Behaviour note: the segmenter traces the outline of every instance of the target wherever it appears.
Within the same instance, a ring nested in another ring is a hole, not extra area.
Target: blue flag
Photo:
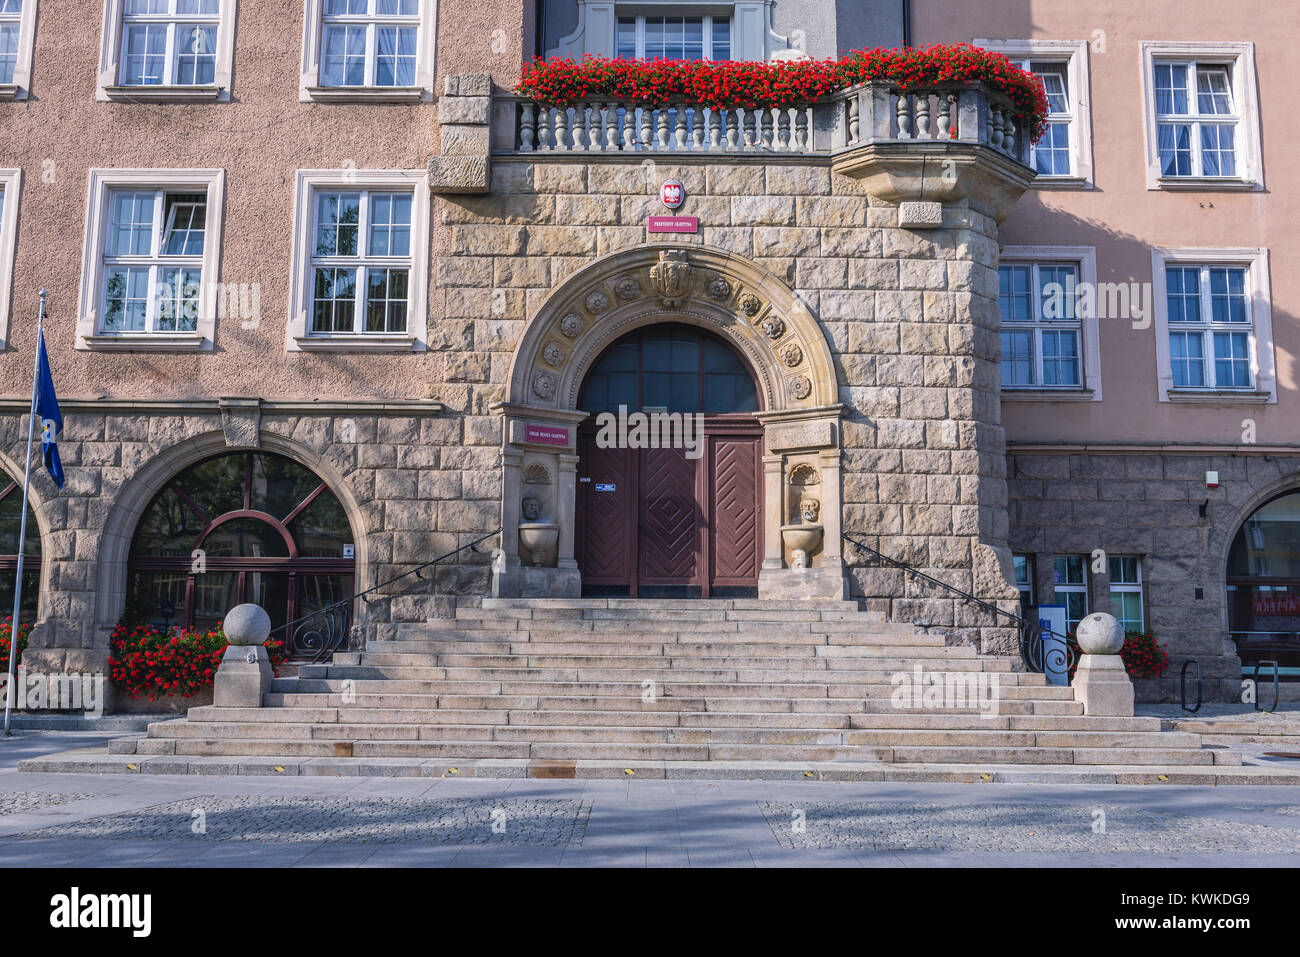
[[[63,419],[59,408],[49,365],[43,333],[39,337],[38,352],[36,415],[41,427],[41,438],[44,464],[52,480],[61,489],[64,484],[64,475],[57,446],[57,439],[63,428]]]

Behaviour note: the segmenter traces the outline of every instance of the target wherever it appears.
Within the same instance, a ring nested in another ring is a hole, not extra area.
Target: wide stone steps
[[[113,761],[137,755],[149,770],[233,767],[244,773],[353,773],[456,774],[461,763],[481,774],[563,776],[579,772],[669,775],[669,767],[726,768],[805,767],[804,775],[861,778],[871,767],[1230,768],[1242,762],[1236,752],[1203,748],[1198,734],[1161,730],[1159,719],[1086,717],[1071,688],[1054,686],[1009,658],[989,656],[904,623],[891,623],[848,602],[822,601],[567,599],[467,599],[447,619],[382,625],[363,651],[338,652],[330,663],[300,666],[297,677],[276,679],[261,708],[193,708],[186,719],[152,723],[146,737],[111,742],[111,767],[142,767]],[[919,674],[972,696],[959,701],[897,700],[900,680],[915,682]],[[987,698],[996,679],[996,702]]]
[[[372,641],[363,654],[368,662],[380,654],[394,654],[432,656],[450,654],[533,657],[538,656],[663,656],[667,658],[716,657],[788,658],[837,657],[940,659],[967,659],[976,657],[975,649],[967,646],[911,645],[865,643],[849,645],[806,642],[731,642],[717,643],[705,640],[663,642],[661,638],[638,642],[627,642],[622,635],[615,640],[597,641],[586,635],[581,641],[422,640]]]
[[[175,721],[151,725],[151,739],[208,739],[219,738],[293,740],[368,741],[375,740],[557,742],[711,744],[770,744],[883,746],[1122,748],[1195,748],[1200,742],[1195,735],[1141,731],[1023,731],[988,729],[865,729],[806,726],[770,728],[754,727],[646,727],[643,722],[620,724],[613,722],[599,726],[532,723],[431,723],[438,715],[415,715],[416,723],[384,722],[368,715],[353,714],[347,723],[265,723],[254,721]]]
[[[565,760],[603,759],[614,760],[789,760],[941,764],[953,763],[1115,765],[1161,765],[1204,766],[1240,764],[1240,756],[1232,752],[1181,748],[1094,747],[1082,748],[1018,745],[996,746],[899,745],[774,743],[678,743],[572,740],[541,741],[463,740],[309,740],[243,737],[195,738],[145,739],[172,742],[171,749],[161,753],[180,755],[280,755],[299,757],[513,758]]]
[[[509,671],[507,680],[420,680],[321,678],[275,679],[270,694],[285,693],[337,694],[351,697],[374,694],[392,696],[395,700],[407,695],[519,695],[604,697],[609,696],[631,696],[642,700],[647,686],[640,680],[605,681],[513,680],[514,673]],[[838,681],[838,674],[814,675],[815,680],[792,682],[721,682],[684,680],[676,674],[672,682],[659,685],[654,696],[657,700],[671,698],[828,698],[859,699],[877,695],[886,690],[892,695],[895,686],[887,682],[861,683]],[[1074,701],[1071,688],[1046,685],[1041,675],[1019,672],[999,674],[999,693],[1002,698],[1031,696],[1045,700]]]
[[[944,635],[916,633],[912,631],[884,632],[863,628],[850,631],[809,630],[783,626],[737,623],[735,628],[683,629],[681,622],[661,623],[656,629],[649,624],[633,629],[603,627],[595,628],[490,628],[450,627],[457,621],[449,620],[449,626],[434,627],[432,622],[419,625],[400,625],[369,645],[373,649],[378,642],[399,644],[430,641],[576,643],[599,641],[603,645],[615,637],[620,644],[648,645],[712,643],[729,647],[734,643],[768,645],[833,645],[842,646],[865,645],[898,646],[905,648],[945,647]]]

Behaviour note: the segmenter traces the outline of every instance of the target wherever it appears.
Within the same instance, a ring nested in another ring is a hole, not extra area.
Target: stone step
[[[743,621],[724,619],[690,621],[677,617],[654,619],[630,617],[624,619],[582,619],[572,618],[504,619],[478,618],[431,619],[418,623],[406,623],[399,626],[400,633],[455,631],[478,633],[517,631],[535,633],[579,634],[585,632],[643,634],[740,634],[778,637],[797,634],[908,636],[927,634],[911,625],[863,619],[819,621]],[[943,634],[935,633],[942,640]]]
[[[1179,766],[1025,765],[982,763],[935,766],[926,764],[789,760],[736,760],[731,762],[583,759],[558,763],[519,759],[469,759],[369,757],[348,758],[277,755],[235,757],[111,754],[101,747],[24,759],[19,764],[19,771],[116,774],[299,776],[409,776],[429,778],[516,778],[570,776],[582,779],[628,778],[710,780],[856,781],[914,783],[1008,783],[1116,785],[1300,785],[1300,767]]]
[[[693,641],[627,643],[620,638],[610,642],[576,641],[497,641],[422,640],[372,641],[361,654],[369,661],[376,655],[401,654],[435,655],[452,654],[474,654],[524,656],[662,656],[666,658],[711,657],[761,657],[765,658],[832,657],[897,658],[902,655],[916,659],[936,660],[976,658],[976,650],[967,646],[913,646],[862,644],[849,646],[820,643],[720,643]]]
[[[357,698],[369,695],[415,696],[452,694],[465,695],[535,695],[600,697],[609,696],[641,698],[647,688],[641,680],[579,682],[575,681],[482,680],[478,681],[316,678],[275,679],[271,694],[324,694]],[[745,683],[683,680],[675,676],[672,681],[656,683],[653,697],[816,698],[873,698],[887,690],[892,696],[893,686],[881,682],[866,684],[839,681],[830,673],[813,681]],[[1003,699],[1032,697],[1047,700],[1074,701],[1071,688],[1022,683],[1028,675],[1018,673],[999,676],[999,694]]]
[[[556,644],[589,644],[611,649],[616,646],[647,645],[656,646],[712,644],[728,648],[741,644],[787,646],[819,645],[896,647],[901,649],[940,648],[947,646],[942,634],[854,632],[850,633],[739,630],[726,632],[700,632],[684,630],[640,631],[619,631],[608,635],[602,630],[542,631],[487,629],[434,629],[419,625],[399,625],[394,636],[369,642],[365,650],[384,650],[380,644],[411,645],[424,643],[469,642],[478,644],[517,643]]]
[[[326,666],[304,666],[298,673],[310,679],[353,680],[358,681],[391,679],[423,683],[438,681],[501,681],[505,683],[617,683],[642,685],[643,681],[652,680],[662,689],[683,684],[763,684],[851,685],[891,694],[895,686],[891,682],[894,671],[850,671],[839,668],[798,668],[794,670],[771,670],[767,668],[747,668],[741,671],[694,668],[596,668],[497,668],[376,666],[341,666],[330,664]],[[1072,690],[1043,684],[1043,676],[1011,671],[998,673],[998,692],[1003,697],[1017,697],[1017,689],[1046,698],[1061,697],[1074,698]],[[950,674],[947,670],[930,674]]]
[[[730,670],[734,669],[875,671],[910,672],[919,664],[927,671],[1008,673],[1013,663],[1008,660],[954,656],[923,660],[882,655],[841,657],[824,655],[802,656],[720,655],[712,648],[712,654],[688,655],[675,652],[670,655],[508,653],[504,654],[355,652],[338,653],[334,657],[334,667],[474,668],[567,669],[616,669],[661,671],[676,668]]]
[[[567,609],[590,610],[617,609],[662,609],[689,610],[693,608],[735,610],[847,611],[882,617],[878,612],[861,612],[858,602],[850,600],[822,599],[788,600],[748,599],[642,599],[620,598],[483,598],[478,605],[461,604],[458,608],[475,607],[487,610],[512,609]]]
[[[901,729],[855,730],[808,725],[793,727],[663,727],[640,724],[450,724],[424,723],[437,715],[419,715],[419,723],[401,724],[371,721],[372,716],[357,714],[340,724],[276,724],[255,722],[170,722],[151,729],[150,738],[186,739],[387,741],[400,740],[439,741],[546,742],[711,745],[823,745],[865,747],[912,747],[1013,748],[1038,751],[1065,748],[1089,754],[1151,751],[1167,754],[1184,750],[1199,751],[1199,739],[1193,735],[1169,735],[1161,740],[1160,732],[1043,732],[988,729]]]

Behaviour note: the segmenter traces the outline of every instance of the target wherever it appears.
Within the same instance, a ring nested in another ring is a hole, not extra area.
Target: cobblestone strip
[[[1005,805],[973,804],[759,802],[759,806],[781,846],[790,849],[845,848],[887,850],[1039,852],[1052,851],[1108,853],[1127,852],[1173,853],[1300,853],[1300,830],[1201,816],[1179,814],[1113,805],[1063,804]],[[1297,814],[1300,808],[1277,809],[1277,813]]]
[[[202,795],[182,800],[27,832],[21,838],[99,838],[121,840],[250,841],[268,843],[341,842],[356,843],[462,845],[581,846],[593,804],[589,801],[541,799],[456,799],[352,798]]]

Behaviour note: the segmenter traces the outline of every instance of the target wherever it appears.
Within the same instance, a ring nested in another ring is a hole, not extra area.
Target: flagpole
[[[18,651],[19,618],[23,579],[23,571],[31,466],[31,452],[34,436],[38,389],[40,347],[46,308],[46,290],[42,288],[39,292],[38,332],[34,349],[34,363],[32,397],[29,418],[29,429],[24,476],[14,600],[11,621],[11,635],[8,664],[8,679],[6,687],[4,722],[4,736],[13,736],[10,727],[11,709],[16,696],[15,679],[15,663]]]

